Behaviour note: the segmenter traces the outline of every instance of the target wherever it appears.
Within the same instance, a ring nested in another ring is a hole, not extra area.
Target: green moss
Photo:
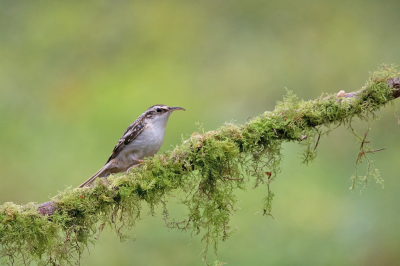
[[[335,95],[327,95],[313,101],[301,101],[291,92],[277,105],[274,111],[264,113],[242,126],[229,123],[215,131],[196,133],[172,151],[147,159],[142,167],[134,168],[129,174],[118,176],[110,176],[107,180],[97,180],[96,185],[93,189],[67,189],[52,199],[57,207],[56,213],[50,217],[39,215],[36,210],[37,206],[32,203],[22,206],[7,202],[0,207],[0,232],[1,256],[7,263],[28,265],[33,261],[41,265],[63,265],[79,263],[81,254],[89,244],[95,243],[98,235],[105,226],[113,227],[123,241],[127,236],[123,233],[133,226],[141,216],[142,204],[147,204],[153,214],[156,206],[162,206],[164,218],[167,227],[203,235],[202,239],[205,243],[205,255],[210,244],[216,253],[219,241],[225,241],[235,230],[230,224],[230,219],[237,209],[236,189],[244,189],[246,182],[252,181],[255,187],[265,183],[268,193],[262,201],[265,215],[271,215],[273,194],[270,189],[270,185],[280,171],[281,153],[281,144],[286,141],[292,141],[304,146],[303,163],[309,163],[316,157],[318,144],[320,137],[327,134],[337,126],[346,125],[360,144],[359,164],[363,159],[368,161],[367,175],[361,177],[356,173],[353,178],[353,188],[359,182],[367,183],[371,175],[381,182],[378,171],[371,165],[367,155],[372,152],[365,140],[365,136],[358,136],[352,128],[351,123],[356,117],[369,122],[377,118],[376,111],[393,99],[390,87],[386,84],[386,80],[400,75],[395,69],[385,67],[372,74],[366,85],[353,97],[339,97]],[[187,218],[180,220],[169,217],[166,200],[171,193],[181,190],[179,202],[187,207]]]

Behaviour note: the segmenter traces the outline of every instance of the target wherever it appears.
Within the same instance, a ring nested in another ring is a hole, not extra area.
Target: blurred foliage
[[[172,115],[161,152],[167,150],[197,129],[195,122],[201,122],[207,131],[231,119],[241,124],[248,118],[272,109],[288,88],[304,99],[316,98],[323,93],[358,90],[365,82],[369,71],[382,63],[400,63],[398,24],[399,1],[202,1],[77,1],[59,2],[2,0],[0,5],[0,203],[11,201],[18,203],[43,202],[67,186],[76,186],[101,168],[124,129],[148,107],[158,103],[185,107],[187,112]],[[373,156],[385,182],[385,189],[372,185],[360,194],[347,191],[358,152],[351,135],[342,130],[332,132],[328,138],[322,138],[319,145],[319,156],[313,165],[303,167],[296,147],[284,144],[282,172],[278,181],[273,184],[275,195],[273,212],[276,222],[260,215],[260,200],[266,192],[260,189],[239,195],[242,202],[233,222],[240,229],[219,250],[219,258],[234,265],[259,264],[300,265],[395,265],[400,263],[399,218],[398,206],[400,202],[397,159],[400,155],[400,145],[397,141],[399,130],[393,107],[381,111],[382,119],[372,124],[368,135],[373,147],[387,149]],[[112,234],[102,236],[84,261],[84,265],[201,265],[199,251],[202,245],[198,238],[166,229],[161,218],[145,217],[132,231],[138,240],[121,244]],[[361,123],[354,127],[362,135],[369,127]],[[177,206],[175,210],[177,216],[182,210]]]

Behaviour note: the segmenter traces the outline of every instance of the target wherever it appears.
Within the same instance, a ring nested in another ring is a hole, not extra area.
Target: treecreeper
[[[103,167],[91,177],[78,187],[81,188],[91,185],[97,177],[106,177],[111,174],[127,171],[132,168],[141,165],[143,158],[154,156],[160,148],[163,142],[167,123],[170,115],[173,111],[186,109],[179,107],[171,107],[159,104],[149,108],[132,123],[126,130],[114,148],[109,158]]]

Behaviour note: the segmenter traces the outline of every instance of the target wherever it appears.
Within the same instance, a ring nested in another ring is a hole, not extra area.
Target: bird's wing
[[[106,164],[116,157],[118,156],[118,155],[124,148],[126,146],[132,141],[142,132],[146,125],[144,120],[138,119],[128,127],[114,148],[112,153],[106,163]]]

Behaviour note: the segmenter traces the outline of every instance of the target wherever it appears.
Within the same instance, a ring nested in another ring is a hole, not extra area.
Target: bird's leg
[[[131,169],[139,166],[143,164],[144,164],[144,160],[135,160],[139,163],[132,166],[129,168],[128,169],[126,172],[128,173]]]
[[[137,165],[134,165],[127,169],[126,173],[127,173],[133,168],[134,168],[138,166],[140,166],[140,164],[135,164]]]

